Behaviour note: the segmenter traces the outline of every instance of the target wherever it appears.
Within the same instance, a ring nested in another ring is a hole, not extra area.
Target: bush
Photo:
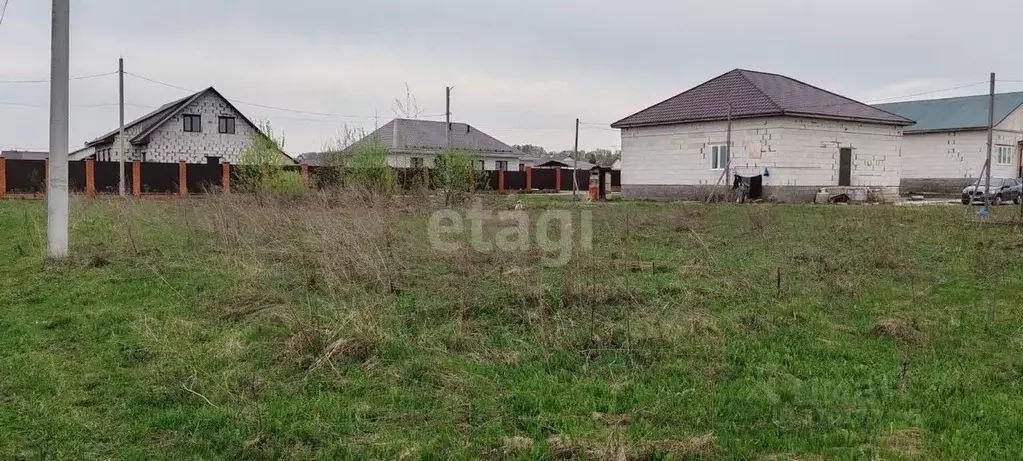
[[[303,194],[304,189],[300,172],[292,171],[281,171],[267,179],[265,185],[265,189],[272,192],[285,196],[299,196]]]

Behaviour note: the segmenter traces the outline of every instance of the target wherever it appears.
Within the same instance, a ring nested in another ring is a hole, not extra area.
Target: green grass
[[[72,259],[57,263],[44,260],[45,203],[0,200],[0,459],[658,459],[841,460],[1022,459],[1023,455],[1023,315],[1020,311],[1023,235],[1015,225],[979,225],[968,207],[678,205],[640,202],[582,205],[560,198],[523,198],[529,213],[550,209],[592,210],[595,248],[560,269],[541,266],[541,251],[482,254],[472,252],[440,253],[426,247],[426,208],[407,204],[382,207],[372,200],[298,201],[260,205],[243,199],[182,201],[77,201],[72,212]],[[630,270],[623,262],[653,262],[654,270]],[[1003,206],[993,220],[1010,220],[1017,210]],[[511,200],[490,198],[491,208],[510,209]]]

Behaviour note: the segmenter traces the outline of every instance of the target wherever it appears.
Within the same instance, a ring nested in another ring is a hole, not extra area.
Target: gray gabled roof
[[[401,119],[395,119],[373,132],[363,140],[375,138],[390,152],[438,151],[448,148],[447,123],[440,121]],[[465,123],[451,123],[450,148],[460,150],[467,150],[494,156],[522,157],[524,153]]]
[[[920,100],[876,105],[877,108],[915,120],[917,125],[905,128],[905,133],[956,131],[986,129],[988,125],[989,109],[989,95],[978,95],[928,100]],[[995,125],[999,124],[1023,104],[1023,92],[995,94]]]
[[[730,110],[732,118],[745,118],[789,115],[870,122],[891,125],[912,125],[912,120],[893,114],[782,75],[740,69],[736,69],[612,124],[613,128],[623,128],[722,120],[727,119]]]

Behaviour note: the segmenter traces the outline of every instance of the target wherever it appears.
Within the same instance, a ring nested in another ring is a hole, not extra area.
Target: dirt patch
[[[878,441],[879,446],[894,453],[910,458],[921,458],[925,453],[921,439],[921,430],[917,428],[905,428],[896,430],[888,434],[881,437]]]
[[[872,334],[879,337],[886,337],[908,345],[917,345],[922,343],[925,338],[915,321],[908,321],[903,319],[893,318],[881,318],[874,326],[871,331]]]
[[[501,450],[503,454],[508,455],[516,454],[531,451],[534,446],[534,441],[532,438],[520,436],[513,437],[507,437],[503,439]]]

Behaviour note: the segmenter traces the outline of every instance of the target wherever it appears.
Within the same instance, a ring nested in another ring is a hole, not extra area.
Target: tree
[[[418,119],[424,111],[419,108],[416,98],[411,92],[409,85],[406,82],[405,87],[406,92],[404,102],[399,98],[394,99],[396,105],[393,111],[397,117],[409,119]]]
[[[477,170],[476,166],[479,156],[473,152],[462,150],[444,150],[438,154],[435,164],[436,172],[434,186],[444,191],[446,205],[449,206],[456,202],[460,201],[465,197],[475,191],[477,182],[483,180],[485,172]]]
[[[261,121],[258,125],[258,129],[251,135],[249,147],[242,152],[237,170],[241,188],[257,194],[272,191],[289,194],[299,193],[301,186],[301,173],[285,171],[284,167],[288,162],[283,150],[285,139],[283,134],[277,135],[269,121]]]
[[[513,147],[521,151],[527,155],[538,157],[545,157],[549,155],[547,150],[540,146],[529,144],[525,144],[523,145],[514,145]]]

